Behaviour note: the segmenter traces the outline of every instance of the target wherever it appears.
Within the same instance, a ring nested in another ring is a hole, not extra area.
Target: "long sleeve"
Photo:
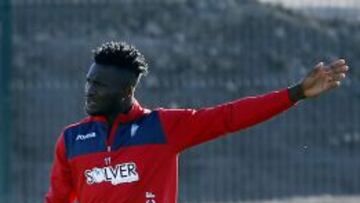
[[[66,155],[65,145],[63,135],[61,135],[57,141],[55,148],[55,155],[54,162],[52,168],[50,177],[51,177],[49,190],[45,197],[45,203],[70,203],[74,201],[75,197],[73,188],[70,167]]]
[[[162,125],[168,141],[178,152],[190,147],[218,137],[222,135],[249,127],[264,121],[288,109],[294,104],[289,97],[289,89],[284,89],[279,91],[275,91],[267,94],[251,97],[247,97],[227,103],[222,104],[214,107],[203,108],[198,110],[190,109],[160,109],[159,112]]]

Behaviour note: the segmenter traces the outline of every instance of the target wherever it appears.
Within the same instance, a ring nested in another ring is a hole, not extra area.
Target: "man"
[[[182,151],[190,147],[238,130],[243,129],[268,119],[291,107],[301,99],[315,97],[336,87],[340,86],[340,81],[344,79],[348,68],[344,60],[336,60],[327,67],[320,63],[297,85],[263,95],[245,98],[213,107],[205,108],[199,110],[189,109],[162,109],[150,110],[142,108],[134,97],[136,87],[142,75],[147,72],[148,66],[142,54],[132,46],[122,42],[110,42],[102,45],[94,51],[94,61],[89,70],[86,77],[85,93],[86,97],[85,109],[89,117],[67,127],[63,131],[57,142],[55,152],[55,158],[51,174],[51,185],[45,199],[46,203],[67,203],[76,200],[81,203],[175,203],[177,198],[178,156]]]

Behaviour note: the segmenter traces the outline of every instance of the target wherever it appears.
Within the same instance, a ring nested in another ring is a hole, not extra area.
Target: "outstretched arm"
[[[348,68],[344,60],[333,61],[330,66],[324,66],[322,62],[315,66],[299,84],[289,88],[261,95],[251,97],[247,97],[213,107],[203,108],[198,110],[192,109],[160,109],[159,111],[161,122],[169,143],[178,151],[181,151],[192,146],[199,144],[218,137],[227,133],[236,131],[247,128],[269,119],[288,109],[295,103],[301,99],[315,97],[323,93],[340,85],[340,81],[344,79]]]

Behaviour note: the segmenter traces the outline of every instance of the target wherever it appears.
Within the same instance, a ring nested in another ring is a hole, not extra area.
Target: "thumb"
[[[310,71],[308,75],[309,77],[313,77],[317,75],[323,68],[324,67],[324,63],[323,62],[319,62],[313,69],[313,70]]]
[[[323,62],[319,62],[314,68],[315,71],[319,71],[320,69],[324,67],[324,63]]]

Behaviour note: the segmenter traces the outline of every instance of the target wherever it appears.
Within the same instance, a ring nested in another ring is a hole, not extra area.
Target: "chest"
[[[81,124],[68,129],[64,132],[64,136],[66,149],[66,153],[68,160],[74,159],[74,158],[95,153],[110,152],[120,152],[123,148],[156,145],[167,145],[166,137],[164,133],[157,113],[155,112],[135,121],[124,123],[115,124],[114,126],[108,126],[106,122],[95,121]]]

